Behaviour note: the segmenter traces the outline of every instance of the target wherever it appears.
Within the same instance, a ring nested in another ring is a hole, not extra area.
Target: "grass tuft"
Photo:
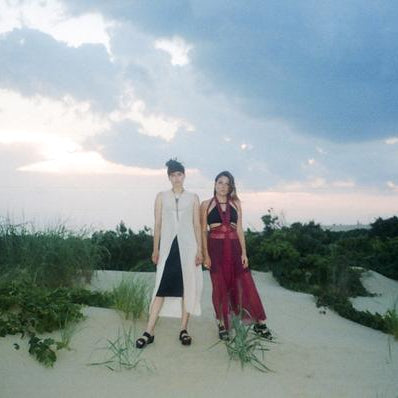
[[[393,336],[395,340],[398,340],[398,309],[397,311],[398,303],[398,299],[397,299],[392,307],[385,313],[384,318],[387,328],[387,332]]]
[[[118,285],[114,287],[112,292],[114,300],[114,307],[125,314],[126,319],[138,320],[145,314],[147,314],[150,301],[150,287],[147,281],[137,276],[131,276],[122,280]]]
[[[123,326],[122,333],[119,328],[117,338],[113,340],[107,339],[108,346],[101,348],[108,351],[110,355],[105,361],[88,363],[92,366],[104,365],[109,369],[113,371],[120,371],[124,369],[131,370],[142,366],[147,370],[152,370],[154,366],[150,366],[146,360],[140,357],[143,351],[143,350],[136,348],[135,341],[136,339],[131,327],[131,325],[127,331]]]
[[[247,365],[250,365],[262,372],[272,371],[265,363],[265,352],[270,350],[266,345],[268,341],[253,332],[253,325],[245,324],[242,320],[242,315],[232,315],[231,326],[229,333],[229,340],[219,341],[211,347],[224,342],[230,361],[239,361],[242,369]]]

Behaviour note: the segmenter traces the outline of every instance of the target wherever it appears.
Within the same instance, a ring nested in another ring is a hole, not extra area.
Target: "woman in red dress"
[[[202,242],[205,267],[209,269],[212,283],[212,300],[218,324],[220,339],[226,340],[230,337],[228,332],[233,314],[241,316],[245,322],[254,323],[253,331],[266,339],[272,339],[272,335],[266,325],[266,315],[251,274],[248,264],[244,234],[242,226],[242,213],[240,201],[237,195],[233,176],[227,171],[223,171],[215,177],[214,197],[201,203]]]

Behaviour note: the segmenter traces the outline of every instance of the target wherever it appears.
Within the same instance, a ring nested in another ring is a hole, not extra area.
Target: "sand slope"
[[[220,344],[213,348],[208,348],[218,340],[211,302],[211,289],[209,275],[206,271],[204,278],[203,315],[192,319],[189,328],[194,340],[192,347],[182,347],[178,341],[179,321],[172,318],[161,318],[157,326],[155,343],[144,350],[142,357],[156,366],[156,370],[150,372],[143,368],[135,371],[112,372],[104,367],[89,367],[87,363],[104,358],[104,352],[95,349],[105,345],[105,338],[114,338],[123,324],[126,328],[133,323],[122,320],[115,310],[87,307],[84,311],[88,317],[81,325],[81,329],[72,340],[73,351],[60,351],[54,369],[46,369],[27,353],[27,342],[13,336],[0,339],[0,398],[44,397],[138,397],[216,397],[220,396],[241,397],[398,397],[398,343],[390,340],[391,358],[389,354],[389,340],[387,335],[344,319],[330,311],[325,314],[320,313],[310,295],[293,292],[280,287],[269,273],[253,273],[269,319],[269,324],[279,342],[269,345],[266,362],[275,372],[263,374],[248,366],[242,371],[237,363],[229,363],[225,348]],[[108,289],[124,276],[122,272],[100,272],[92,284],[93,288]],[[23,347],[18,351],[13,349],[12,342],[19,342]],[[154,274],[139,274],[144,278],[154,281]],[[145,322],[138,322],[137,331],[141,333]]]
[[[351,301],[357,310],[367,310],[373,313],[377,312],[384,315],[387,310],[393,308],[396,303],[398,309],[398,281],[390,279],[376,272],[369,270],[362,274],[361,280],[365,288],[370,292],[377,295],[373,297],[359,297],[351,299]]]

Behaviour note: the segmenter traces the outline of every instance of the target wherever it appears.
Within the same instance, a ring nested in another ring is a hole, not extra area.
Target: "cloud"
[[[139,126],[138,132],[145,135],[156,137],[169,141],[173,139],[176,133],[180,128],[190,132],[195,130],[194,126],[182,119],[172,117],[161,114],[148,113],[145,102],[134,97],[133,90],[127,89],[123,96],[118,110],[113,111],[110,115],[111,120],[115,122],[121,122],[125,120],[129,120],[138,124]]]
[[[110,61],[104,46],[96,44],[85,44],[77,48],[70,47],[53,39],[52,36],[33,30],[24,28],[14,30],[3,35],[0,41],[1,64],[0,87],[19,91],[25,95],[31,96],[38,94],[57,98],[69,95],[80,101],[90,101],[93,106],[104,109],[114,108],[119,94],[119,86],[116,66]]]
[[[389,188],[393,191],[396,192],[398,192],[398,184],[397,184],[392,181],[388,181],[386,184],[388,187]]]
[[[10,90],[4,89],[0,89],[0,142],[7,143],[40,142],[44,144],[53,138],[57,137],[82,143],[86,138],[108,129],[110,125],[106,117],[92,110],[90,103],[86,101],[78,101],[70,96],[65,96],[57,100],[52,99],[38,94],[31,97],[24,97],[20,93]]]
[[[92,174],[158,175],[160,172],[155,168],[128,166],[105,159],[102,153],[104,149],[100,143],[95,143],[94,137],[104,134],[112,135],[111,131],[115,126],[115,112],[109,115],[96,112],[92,110],[89,102],[80,102],[71,97],[66,96],[59,100],[55,100],[38,95],[27,98],[13,91],[0,89],[0,144],[4,145],[23,146],[29,145],[35,153],[44,160],[19,166],[18,170],[22,171],[54,173]],[[127,114],[126,119],[134,117],[139,130],[153,128],[155,132],[164,134],[171,131],[173,133],[184,124],[179,123],[175,120],[165,120],[137,112],[133,114]],[[149,152],[143,152],[146,167],[150,162],[146,159]],[[93,146],[92,150],[85,149],[87,142]],[[166,142],[169,136],[164,136]],[[140,151],[144,148],[136,148]]]
[[[30,0],[29,2],[25,1],[19,2],[4,2],[0,3],[0,34],[9,32],[14,29],[29,28],[51,35],[55,40],[63,42],[72,47],[78,47],[84,44],[102,44],[111,55],[110,42],[110,37],[107,31],[114,24],[109,21],[105,21],[102,15],[98,13],[88,13],[74,17],[67,14],[64,3],[54,0],[46,2],[38,0]]]
[[[84,150],[83,144],[87,139],[109,129],[110,124],[107,119],[91,110],[89,102],[79,102],[70,97],[65,97],[57,101],[37,95],[31,98],[24,97],[17,93],[7,90],[0,90],[0,144],[10,146],[30,146],[32,151],[44,160],[20,166],[16,169],[22,171],[60,173],[77,173],[81,174],[100,173],[136,174],[140,173],[149,174],[158,172],[113,164],[106,160],[97,152]]]
[[[193,46],[187,43],[182,37],[175,36],[171,38],[160,38],[156,40],[154,45],[156,49],[163,50],[171,56],[171,60],[170,61],[172,65],[177,66],[184,66],[190,63],[190,58],[189,60],[188,53],[192,50]]]
[[[58,152],[55,154],[49,153],[50,157],[56,155],[56,158],[24,166],[18,168],[19,171],[64,174],[86,174],[90,175],[101,174],[116,174],[123,175],[146,176],[153,176],[164,175],[164,170],[134,167],[130,167],[113,163],[104,159],[102,155],[96,152],[78,151],[60,153]]]
[[[254,148],[253,147],[251,144],[243,143],[241,144],[240,145],[240,149],[243,151],[248,151]]]
[[[319,91],[312,92],[313,85],[319,84],[323,69],[309,63],[314,55],[323,55],[327,72],[330,47],[339,55],[341,37],[332,42],[337,26],[327,28],[308,17],[319,12],[326,22],[335,5],[323,15],[319,8],[294,7],[286,14],[281,13],[283,8],[271,0],[268,11],[258,5],[225,7],[229,19],[214,17],[214,10],[221,11],[226,4],[214,4],[206,1],[180,5],[173,2],[155,7],[139,1],[133,3],[120,1],[120,7],[101,1],[64,2],[66,16],[76,19],[83,15],[100,15],[103,21],[111,21],[115,24],[106,33],[110,35],[113,58],[111,62],[103,44],[84,44],[74,49],[37,30],[16,30],[3,35],[0,46],[3,56],[0,84],[31,96],[36,94],[57,99],[68,97],[81,104],[88,104],[92,112],[108,124],[108,128],[93,135],[84,135],[84,141],[71,140],[82,146],[81,151],[99,153],[107,160],[130,167],[160,168],[168,157],[177,156],[212,179],[218,170],[230,169],[247,188],[260,190],[277,186],[282,181],[304,183],[311,189],[323,189],[321,181],[325,181],[325,190],[336,182],[355,181],[356,186],[375,186],[385,190],[385,181],[392,180],[398,160],[393,149],[380,140],[355,142],[349,132],[339,141],[333,141],[336,136],[315,132],[318,125],[321,130],[325,121],[313,123],[314,118],[324,119],[325,112],[340,113],[334,108],[333,95],[323,109],[318,97]],[[178,68],[164,61],[164,53],[153,46],[157,39],[180,37],[196,50],[188,52],[189,67]],[[319,33],[319,48],[310,46],[315,43],[313,37],[296,48],[287,39],[292,28],[291,19],[298,11],[300,21],[310,21],[309,32],[303,32],[299,25],[293,39],[306,39],[310,31]],[[279,20],[289,28],[285,33],[269,15],[270,11],[284,17]],[[307,101],[318,101],[308,114],[302,110]],[[310,52],[304,63],[297,62],[304,56],[300,51]],[[272,94],[275,89],[281,90],[288,98]],[[322,81],[334,86],[326,73]],[[299,90],[289,90],[289,85],[295,82]],[[303,129],[302,120],[307,121],[311,128]],[[361,80],[348,79],[348,86]],[[45,64],[38,54],[46,54]],[[260,65],[272,67],[260,71]],[[315,67],[313,74],[309,73],[309,67]],[[225,72],[218,80],[216,74]],[[271,22],[264,27],[263,20]],[[279,75],[287,79],[276,80]]]
[[[331,192],[335,191],[335,188],[345,190],[351,190],[356,187],[356,183],[352,179],[340,180],[335,180],[329,181],[322,177],[316,177],[302,181],[294,181],[282,183],[270,188],[270,191],[291,192],[302,192],[331,191]]]
[[[191,63],[219,90],[229,97],[239,100],[247,113],[262,118],[277,118],[285,120],[302,133],[317,137],[321,136],[336,142],[341,140],[364,141],[374,138],[385,138],[385,132],[396,128],[398,121],[395,105],[398,101],[398,84],[396,79],[398,42],[398,33],[395,28],[398,6],[394,2],[374,3],[357,0],[349,2],[339,0],[332,3],[316,2],[286,2],[277,0],[230,3],[226,1],[215,2],[209,0],[185,2],[171,1],[155,7],[150,2],[140,1],[132,3],[126,0],[119,2],[119,7],[113,7],[103,1],[91,2],[89,7],[84,3],[73,0],[68,3],[71,9],[83,12],[88,8],[99,11],[110,18],[125,20],[150,35],[157,37],[181,36],[195,47]]]
[[[398,143],[398,137],[393,137],[386,139],[384,142],[388,145],[393,145]]]

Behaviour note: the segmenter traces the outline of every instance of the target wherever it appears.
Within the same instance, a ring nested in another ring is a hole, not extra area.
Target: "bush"
[[[379,237],[383,239],[389,238],[393,238],[398,237],[398,219],[397,215],[387,219],[377,218],[376,221],[371,224],[370,237]]]
[[[347,297],[342,297],[335,293],[330,291],[328,292],[322,291],[317,298],[317,307],[326,306],[331,308],[335,311],[341,316],[345,318],[374,329],[379,330],[385,333],[389,333],[389,331],[387,323],[383,316],[378,313],[373,314],[368,311],[360,311],[355,309],[352,304]]]
[[[141,271],[140,264],[148,271],[154,271],[154,267],[148,267],[148,262],[150,259],[152,251],[153,239],[149,232],[151,231],[146,227],[137,233],[135,233],[122,222],[116,227],[116,231],[105,231],[95,232],[92,236],[92,242],[102,248],[102,255],[97,265],[98,269],[115,270],[121,270],[128,271],[133,270]]]
[[[83,233],[74,233],[61,226],[55,229],[37,232],[26,224],[13,225],[8,221],[3,221],[0,225],[0,277],[4,280],[22,279],[36,285],[49,287],[70,286],[83,281],[89,282],[99,259],[100,248],[96,245]]]

